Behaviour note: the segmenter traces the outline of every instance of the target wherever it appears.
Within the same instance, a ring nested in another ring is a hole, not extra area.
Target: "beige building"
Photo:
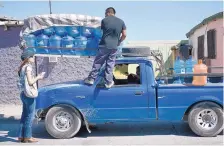
[[[157,40],[155,41],[128,41],[125,43],[125,47],[132,46],[145,46],[149,47],[153,50],[160,50],[163,55],[164,63],[165,63],[165,67],[168,73],[169,68],[173,68],[173,59],[171,47],[178,45],[178,42],[179,44],[181,40]],[[155,74],[156,76],[159,75],[159,71],[156,71],[156,68],[158,68],[158,66],[156,62],[153,57],[151,57],[149,58],[153,60],[152,61],[154,68]]]
[[[197,60],[200,59],[205,58],[206,60],[206,64],[207,66],[216,67],[223,67],[223,39],[224,32],[223,21],[223,12],[219,12],[219,13],[213,15],[204,19],[204,20],[189,31],[186,35],[189,39],[189,44],[193,46],[193,58]],[[215,68],[211,68],[210,70],[209,68],[209,72],[215,73],[219,73],[223,71],[223,68],[218,68],[220,69]]]

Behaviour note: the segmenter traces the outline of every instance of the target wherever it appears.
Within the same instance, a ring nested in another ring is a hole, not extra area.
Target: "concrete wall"
[[[19,34],[21,29],[21,26],[14,27],[10,27],[9,30],[5,31],[4,32],[4,27],[2,26],[0,26],[0,48],[13,47],[18,45],[19,38]]]
[[[216,59],[209,59],[210,61],[210,65],[213,66],[222,66],[223,68],[223,38],[224,32],[223,23],[223,19],[217,19],[219,20],[215,20],[201,27],[194,32],[189,38],[189,42],[193,47],[193,56],[197,61],[198,51],[198,37],[202,35],[206,36],[205,37],[204,44],[204,56],[206,57],[208,56],[207,45],[207,31],[211,30],[212,29],[216,29],[216,45],[217,55]],[[217,72],[219,73],[223,70],[221,69],[212,69],[211,72],[215,73]]]
[[[19,92],[16,85],[18,77],[17,71],[21,61],[20,60],[21,51],[17,45],[19,40],[19,36],[20,28],[13,28],[9,31],[3,31],[3,27],[0,26],[0,104],[21,104],[19,96]],[[69,81],[77,79],[82,79],[86,77],[91,69],[93,59],[83,58],[78,59],[72,58],[58,58],[58,63],[49,63],[48,58],[44,57],[37,57],[37,65],[38,71],[48,71],[48,77],[38,83],[40,87],[45,85],[62,82]]]

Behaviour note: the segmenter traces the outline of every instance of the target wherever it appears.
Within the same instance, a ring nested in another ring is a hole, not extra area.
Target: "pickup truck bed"
[[[176,84],[160,85],[158,88],[158,119],[163,120],[180,120],[182,119],[184,114],[187,114],[192,107],[194,105],[199,102],[204,101],[212,101],[216,103],[221,106],[223,105],[223,96],[222,98],[223,92],[223,83],[218,83],[214,84],[213,83],[202,86],[204,87],[198,86],[194,86],[191,84],[184,85],[182,84]]]

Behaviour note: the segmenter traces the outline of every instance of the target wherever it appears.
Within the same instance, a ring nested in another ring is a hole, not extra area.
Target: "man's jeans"
[[[22,115],[21,117],[19,129],[19,136],[17,137],[24,138],[31,138],[32,136],[32,122],[34,118],[35,112],[36,100],[37,99],[33,98],[26,97],[24,93],[22,92],[20,95],[21,101],[22,99],[23,107]]]
[[[90,73],[88,78],[91,79],[95,80],[96,79],[103,64],[106,63],[105,66],[105,80],[106,84],[111,84],[113,81],[113,71],[115,64],[117,49],[113,49],[101,48],[100,46],[99,51],[96,57],[95,58],[93,65],[92,70]]]

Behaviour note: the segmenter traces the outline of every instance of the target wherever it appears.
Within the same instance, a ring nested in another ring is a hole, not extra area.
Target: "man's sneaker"
[[[111,88],[114,84],[114,81],[113,81],[109,84],[105,84],[106,89],[107,88]]]
[[[89,85],[93,85],[94,84],[94,80],[92,79],[86,78],[85,80],[84,78],[84,83]]]

